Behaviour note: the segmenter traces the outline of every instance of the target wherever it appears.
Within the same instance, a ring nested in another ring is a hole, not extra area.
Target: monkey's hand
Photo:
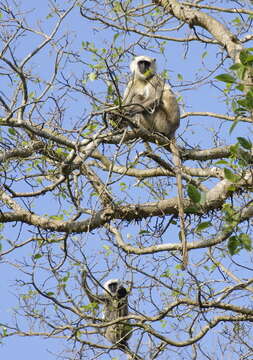
[[[148,112],[150,114],[154,114],[154,113],[156,110],[160,105],[160,99],[156,99],[154,102],[149,105],[150,106],[146,108],[146,112]]]

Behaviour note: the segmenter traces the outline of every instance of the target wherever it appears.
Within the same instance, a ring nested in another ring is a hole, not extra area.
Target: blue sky
[[[204,45],[195,43],[190,45],[192,50],[184,57],[184,47],[180,44],[171,42],[166,47],[165,56],[158,56],[158,70],[169,69],[170,81],[178,95],[183,95],[182,111],[207,111],[224,112],[225,108],[221,98],[217,96],[215,89],[208,84],[203,83],[201,87],[189,86],[183,86],[177,75],[181,73],[185,82],[190,83],[202,73],[203,67],[212,68],[216,64],[215,49],[210,51],[203,60],[201,56],[206,50]],[[18,357],[27,360],[48,360],[56,358],[51,353],[57,353],[63,349],[61,340],[46,339],[26,337],[9,337],[0,347],[0,359],[13,359]],[[238,134],[244,134],[249,125],[239,124],[237,132],[230,135],[228,131],[231,123],[221,121],[217,125],[217,119],[200,117],[192,119],[190,127],[188,127],[187,119],[181,121],[181,126],[177,133],[187,141],[192,141],[200,147],[214,146],[210,139],[207,135],[211,129],[224,132],[223,138],[229,143],[233,142]],[[85,54],[81,49],[81,41],[94,41],[101,46],[106,47],[106,42],[110,43],[110,38],[101,31],[92,32],[93,24],[85,22],[76,8],[71,15],[64,22],[60,34],[70,30],[71,35],[72,47],[80,52],[80,56],[87,62],[91,60],[85,58]],[[3,278],[0,288],[2,296],[0,312],[2,318],[5,319],[11,316],[10,308],[18,304],[14,288],[12,286],[17,276],[17,272],[10,266],[1,263]],[[24,7],[28,9],[35,9],[28,16],[28,21],[31,26],[37,26],[39,20],[43,28],[49,32],[53,25],[55,18],[47,19],[49,11],[46,0],[37,2],[35,6],[33,0],[26,0]],[[51,70],[49,51],[46,49],[34,59],[34,66],[38,67],[38,72],[47,78]],[[32,36],[19,43],[20,58],[28,54],[39,42],[39,37]],[[84,111],[84,103],[71,99],[73,106],[68,109],[70,122],[67,127]],[[11,263],[23,257],[28,249],[24,248],[8,256],[8,261]],[[78,76],[82,74],[83,70],[80,66],[73,63],[72,70],[68,67],[67,71],[72,71]],[[53,211],[52,206],[44,198],[43,207],[48,206],[48,212]],[[12,231],[17,231],[9,225],[10,236]],[[113,39],[113,33],[109,34]],[[127,67],[125,74],[127,78]],[[187,133],[184,132],[187,126]]]

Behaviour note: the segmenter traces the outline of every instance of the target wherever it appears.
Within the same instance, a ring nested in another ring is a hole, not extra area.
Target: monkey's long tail
[[[188,260],[187,241],[185,233],[184,211],[183,198],[182,176],[182,165],[179,151],[174,137],[171,141],[171,149],[173,158],[173,162],[175,166],[176,180],[178,192],[177,201],[178,199],[178,211],[180,222],[180,228],[182,247],[182,265],[184,270],[185,270],[188,264]]]

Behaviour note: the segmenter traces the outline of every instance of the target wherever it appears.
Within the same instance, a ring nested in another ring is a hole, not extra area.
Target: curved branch
[[[233,59],[236,62],[240,62],[239,55],[243,48],[240,42],[233,33],[230,32],[228,28],[223,25],[223,24],[213,17],[203,12],[194,9],[175,0],[153,0],[154,3],[161,6],[169,13],[177,18],[177,19],[189,24],[190,27],[198,26],[204,29],[208,32],[217,40],[219,44],[227,50],[229,57]]]
[[[81,15],[89,20],[94,21],[98,21],[102,24],[103,24],[109,28],[112,28],[129,33],[129,32],[153,39],[157,39],[162,40],[180,42],[184,43],[186,42],[199,41],[199,38],[197,36],[193,36],[181,37],[183,38],[169,36],[158,34],[157,33],[157,28],[155,32],[153,26],[151,26],[145,31],[141,31],[140,29],[133,27],[128,26],[130,25],[124,25],[120,24],[120,25],[116,23],[116,19],[109,19],[105,17],[99,16],[98,12],[93,15],[88,15],[88,11],[83,8],[81,8]],[[201,39],[203,42],[211,44],[217,44],[217,41],[208,39]],[[125,16],[128,16],[127,12]]]
[[[182,2],[182,4],[191,7],[201,9],[214,10],[219,12],[223,12],[237,14],[244,14],[253,15],[253,11],[249,10],[250,9],[236,8],[225,8],[214,6],[212,6],[201,4],[186,2]]]
[[[126,221],[136,220],[156,216],[164,216],[168,214],[173,214],[178,215],[177,198],[166,199],[151,203],[133,204],[122,206],[109,206],[98,212],[94,212],[90,219],[79,221],[59,221],[34,214],[24,209],[0,188],[0,200],[11,209],[14,210],[14,213],[8,213],[0,212],[0,221],[4,222],[19,221],[45,229],[55,231],[74,233],[86,232],[101,227],[111,220],[120,219]],[[202,214],[211,210],[216,209],[221,207],[227,197],[231,195],[231,182],[225,179],[221,181],[206,193],[206,202],[196,209],[196,204],[192,203],[189,199],[184,199],[183,203],[186,214],[196,213],[197,214]],[[249,170],[240,181],[234,191],[239,187],[247,187],[251,185],[253,181],[251,172]]]
[[[180,242],[175,244],[171,243],[160,244],[151,246],[143,247],[142,248],[133,246],[125,243],[119,231],[115,228],[110,225],[106,224],[105,226],[115,237],[116,242],[118,247],[122,249],[125,253],[130,254],[142,255],[145,254],[151,254],[164,251],[168,252],[177,250],[178,251],[182,251],[182,245]],[[217,235],[210,238],[199,241],[187,242],[187,251],[197,249],[210,247],[221,243],[229,238],[238,224],[249,219],[253,217],[253,207],[244,209],[239,221],[235,225],[234,227],[229,229],[225,227],[218,232]]]
[[[220,114],[211,112],[187,112],[181,115],[181,119],[192,116],[212,117],[215,118],[222,119],[230,121],[238,121],[253,123],[253,119],[252,118],[244,117],[229,116],[224,114]]]

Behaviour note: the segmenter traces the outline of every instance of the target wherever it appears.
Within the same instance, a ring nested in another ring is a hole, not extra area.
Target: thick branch
[[[112,219],[119,219],[129,221],[148,218],[148,217],[159,216],[164,216],[170,214],[178,215],[177,198],[166,199],[151,203],[133,204],[122,206],[112,206],[95,213],[88,219],[80,222],[70,221],[58,221],[36,215],[24,209],[1,189],[0,190],[0,200],[11,209],[14,210],[14,213],[8,213],[0,212],[0,221],[4,222],[15,221],[21,221],[44,229],[63,232],[76,233],[86,232],[102,226]],[[227,180],[222,180],[210,190],[206,193],[206,201],[201,207],[197,207],[188,199],[183,199],[183,204],[186,214],[189,213],[203,214],[211,210],[220,208],[227,197],[231,195],[231,183]],[[252,185],[252,175],[250,171],[245,173],[243,178],[237,185],[237,187],[247,187]]]
[[[239,55],[243,48],[239,41],[234,34],[229,31],[225,26],[213,17],[205,13],[198,10],[193,9],[187,5],[183,5],[175,0],[152,0],[157,4],[161,6],[172,15],[176,17],[177,19],[189,24],[190,27],[199,26],[207,31],[217,40],[219,44],[227,50],[229,56],[236,62],[240,62]]]
[[[151,254],[164,251],[182,251],[182,243],[167,243],[144,247],[141,248],[130,245],[124,242],[119,231],[115,228],[108,225],[105,226],[114,234],[116,241],[117,245],[125,252],[129,254],[135,254],[140,255],[147,254]],[[234,228],[240,223],[253,217],[253,207],[247,208],[243,211],[239,221],[233,228],[226,228],[226,227],[217,233],[216,236],[213,236],[208,239],[206,239],[199,241],[187,242],[187,251],[194,249],[205,248],[213,246],[221,243],[229,238],[233,232]]]

